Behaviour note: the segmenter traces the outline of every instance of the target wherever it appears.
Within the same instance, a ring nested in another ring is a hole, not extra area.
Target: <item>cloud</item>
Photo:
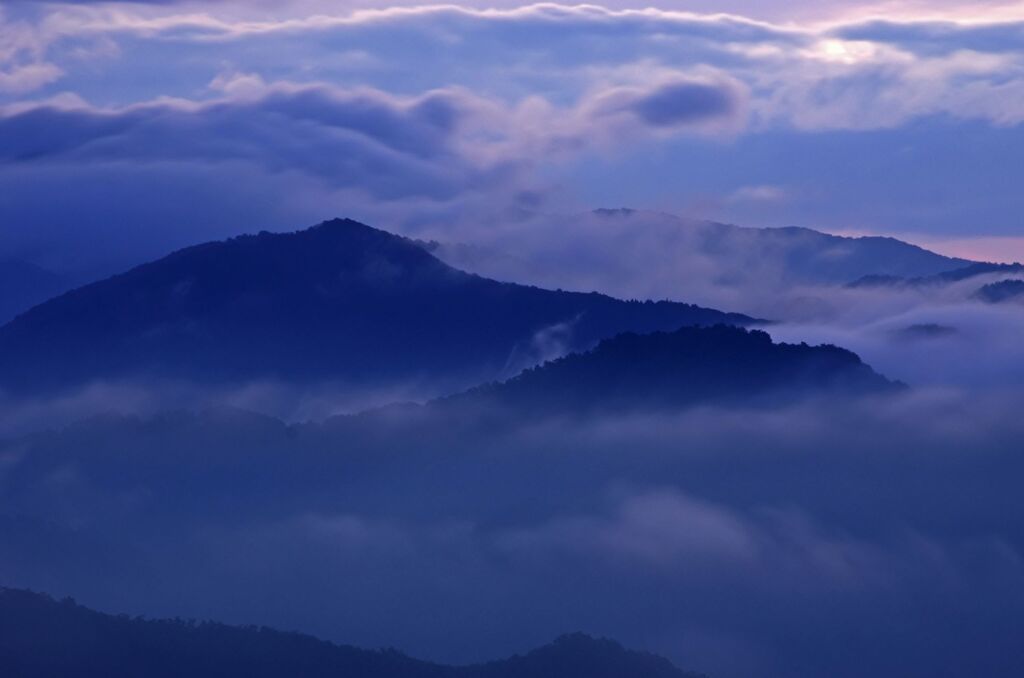
[[[655,85],[646,91],[626,88],[618,89],[601,95],[594,105],[598,114],[610,114],[629,113],[649,127],[669,129],[697,125],[709,122],[722,124],[740,117],[743,101],[741,86],[726,82],[707,82],[682,80]]]
[[[753,186],[743,186],[735,190],[728,196],[728,200],[734,202],[747,202],[770,203],[783,201],[788,198],[788,194],[784,187],[769,185],[755,185]]]
[[[674,126],[733,113],[737,105],[726,89],[708,85],[693,83],[673,83],[659,88],[655,91],[640,97],[629,105],[630,109],[646,122],[654,126]]]
[[[113,111],[76,107],[41,106],[0,118],[0,155],[11,164],[112,162],[204,161],[213,163],[247,161],[266,168],[284,170],[299,167],[313,175],[343,185],[359,183],[376,195],[416,194],[442,196],[460,188],[468,181],[464,177],[444,176],[443,161],[454,159],[449,143],[464,102],[457,94],[438,92],[417,99],[399,100],[374,91],[344,92],[323,87],[291,88],[267,88],[258,99],[223,100],[201,104],[184,101],[156,102]],[[458,175],[456,162],[449,164]]]
[[[248,191],[279,202],[270,213],[254,217],[268,227],[289,229],[340,213],[387,226],[393,213],[427,219],[454,212],[464,219],[532,202],[547,189],[539,168],[666,133],[661,120],[654,124],[630,108],[662,94],[662,88],[599,91],[564,108],[535,97],[511,106],[459,88],[435,90],[416,96],[396,96],[371,88],[342,88],[324,84],[265,83],[259,76],[228,71],[209,83],[216,96],[201,100],[163,98],[123,107],[96,107],[74,97],[10,106],[0,114],[0,157],[7,186],[24,185],[0,207],[6,221],[23,224],[21,230],[0,234],[0,252],[41,261],[56,255],[49,251],[88,236],[88,229],[117,229],[126,219],[160,234],[144,256],[160,256],[159,240],[181,247],[195,239],[252,230],[253,209],[236,212]],[[692,84],[706,95],[720,87],[731,105],[688,113],[674,122],[671,132],[701,134],[735,124],[734,96],[729,84]],[[159,212],[180,213],[174,228],[196,232],[162,233],[171,219]],[[131,194],[110,195],[110,182],[136,186]],[[204,229],[183,224],[199,221],[212,226],[226,210],[229,222]],[[612,98],[629,110],[611,115],[606,108]],[[57,189],[60,202],[39,201],[40,196]],[[126,250],[135,236],[128,234],[112,246]],[[136,199],[147,193],[156,203]],[[94,256],[113,256],[93,248]],[[296,209],[303,198],[310,200],[304,208]]]
[[[845,39],[887,44],[918,54],[928,56],[948,55],[960,51],[991,53],[1020,52],[1024,47],[1024,23],[1019,20],[990,20],[986,22],[960,23],[953,21],[893,21],[880,19],[840,26],[833,30],[834,34]]]
[[[45,63],[35,63],[13,67],[5,71],[0,71],[0,92],[9,93],[20,93],[32,91],[57,80],[63,75],[63,70],[53,64]]]
[[[1024,331],[1024,318],[1018,306],[991,306],[973,298],[983,285],[1019,275],[1007,273],[975,277],[955,284],[908,287],[851,288],[846,285],[870,273],[913,277],[930,273],[911,271],[921,265],[932,273],[959,267],[961,263],[930,256],[927,252],[883,239],[839,239],[800,229],[751,229],[639,210],[602,210],[582,213],[534,215],[483,228],[444,226],[432,231],[433,237],[471,243],[471,247],[441,247],[436,254],[454,265],[497,279],[554,288],[605,292],[621,298],[671,299],[742,312],[776,322],[768,329],[776,338],[791,342],[830,343],[849,348],[882,373],[917,387],[1009,388],[1024,379],[1024,351],[1017,337]],[[795,200],[772,186],[740,188],[728,198],[772,206],[784,197]],[[937,325],[951,330],[943,335],[911,340],[906,328]],[[1015,244],[1013,239],[992,243],[1004,247]]]
[[[991,236],[1015,229],[1011,163],[1019,148],[1024,84],[1016,35],[1020,21],[1000,15],[990,20],[852,19],[818,23],[756,19],[739,14],[546,4],[521,7],[402,6],[387,8],[189,2],[140,5],[39,5],[7,9],[0,26],[0,100],[9,114],[18,111],[44,125],[47,106],[63,111],[49,119],[70,126],[52,143],[31,129],[15,150],[42,153],[5,169],[7,181],[40,180],[40,168],[63,163],[63,173],[87,158],[102,172],[159,164],[178,177],[191,167],[198,183],[219,167],[228,172],[245,165],[245,180],[286,204],[297,189],[310,201],[306,209],[278,209],[270,228],[291,228],[341,213],[412,233],[426,223],[500,223],[525,209],[554,211],[606,203],[643,206],[743,223],[912,231],[960,231],[981,223]],[[786,186],[787,200],[762,200],[742,187]],[[209,204],[219,221],[253,219],[250,211]],[[86,220],[79,184],[58,187]],[[51,103],[58,97],[92,103],[71,114]],[[12,217],[36,228],[28,205],[7,207]],[[223,179],[227,197],[242,191],[241,176]],[[105,139],[87,139],[88,129],[119,127]],[[82,146],[59,148],[85,127]],[[149,212],[123,216],[136,222],[160,220]]]
[[[580,517],[560,518],[533,530],[515,531],[502,537],[502,546],[526,558],[544,557],[551,552],[575,554],[582,558],[629,562],[652,566],[663,572],[682,567],[692,568],[701,564],[712,567],[754,561],[759,547],[759,536],[744,520],[719,507],[671,491],[653,492],[626,498],[610,518]]]
[[[304,13],[300,4],[276,18],[220,10],[212,4],[207,12],[164,9],[65,8],[19,30],[22,35],[36,34],[40,49],[62,55],[62,43],[104,37],[124,42],[130,49],[178,52],[201,45],[195,64],[232,62],[242,69],[275,74],[273,79],[330,78],[360,72],[385,89],[413,64],[428,87],[458,85],[475,90],[498,91],[505,97],[554,88],[579,94],[597,85],[650,86],[643,78],[663,67],[693,74],[707,68],[727,73],[753,93],[752,110],[763,127],[792,126],[803,129],[888,128],[935,112],[1007,123],[1020,119],[1000,99],[1020,90],[1018,22],[1005,20],[982,24],[958,21],[842,22],[826,25],[770,23],[737,15],[541,4],[523,7],[487,9],[452,6],[424,6],[353,10],[347,13]],[[637,102],[639,114],[661,125],[699,110],[719,110],[729,105],[728,93],[689,82],[661,92],[658,97]],[[370,55],[372,72],[352,63],[341,65],[334,56],[345,50]],[[289,61],[266,59],[250,43],[295,56]],[[629,82],[608,83],[630,67],[644,64]],[[503,73],[499,83],[483,73]]]
[[[510,422],[465,413],[436,419],[400,410],[374,418],[292,426],[236,411],[95,419],[62,430],[0,444],[0,484],[7,511],[24,515],[22,530],[0,517],[0,566],[9,585],[40,587],[122,612],[205,617],[298,629],[350,644],[396,647],[423,657],[465,662],[513,652],[570,629],[582,629],[667,654],[681,665],[722,676],[773,675],[897,676],[953,673],[1013,677],[1021,659],[1016,622],[1024,608],[1024,533],[1017,503],[1021,428],[1018,391],[1006,395],[918,391],[881,403],[808,403],[771,410],[707,408],[681,413],[574,421]]]
[[[470,165],[475,173],[486,175],[487,165],[522,159],[532,151],[584,144],[588,138],[607,140],[616,132],[670,126],[678,128],[733,117],[737,101],[726,85],[675,83],[650,89],[600,93],[563,112],[536,98],[515,109],[456,88],[432,91],[418,97],[398,97],[370,88],[343,89],[325,85],[265,84],[259,76],[234,74],[215,78],[210,86],[230,96],[212,100],[164,99],[113,109],[91,107],[78,100],[11,106],[0,119],[0,156],[10,163],[33,164],[52,162],[138,160],[250,160],[267,167],[298,168],[340,183],[366,182],[374,192],[437,195],[474,183],[463,174]],[[549,131],[527,129],[525,124],[539,113],[564,118]],[[634,123],[607,120],[611,100],[616,102],[612,112],[625,111],[635,114]],[[447,189],[442,165],[452,172]]]
[[[148,415],[164,408],[227,403],[303,420],[411,394],[298,393],[275,383],[210,394],[164,384],[108,384],[56,402],[2,400],[4,437],[110,409],[148,417],[104,420],[0,445],[0,489],[6,510],[64,526],[44,545],[36,522],[19,532],[0,519],[0,570],[8,584],[38,586],[123,612],[211,617],[314,631],[333,639],[465,662],[515,651],[575,628],[616,636],[717,676],[950,675],[1017,676],[1021,662],[1018,620],[1024,612],[1024,519],[1019,508],[1021,313],[971,304],[968,285],[930,293],[791,286],[784,267],[742,238],[728,246],[728,268],[664,214],[645,223],[555,209],[572,195],[561,166],[591,182],[603,163],[623,162],[607,182],[590,187],[599,202],[660,184],[666,193],[701,192],[755,220],[793,203],[781,219],[914,223],[1016,224],[1021,79],[1017,23],[922,22],[783,25],[734,16],[548,5],[494,10],[452,7],[404,8],[338,15],[245,7],[163,6],[44,7],[0,25],[0,86],[7,89],[0,121],[0,224],[0,251],[103,273],[196,241],[265,229],[294,229],[340,213],[398,230],[433,229],[434,236],[479,236],[508,274],[547,284],[761,309],[797,321],[772,327],[778,338],[836,342],[856,349],[880,370],[919,386],[904,398],[837,408],[818,402],[780,411],[702,409],[672,416],[523,424],[394,416],[377,428],[363,419],[301,425],[216,415]],[[532,338],[537,355],[558,350],[566,327],[554,326]],[[908,340],[901,329],[930,324],[955,327],[955,332]],[[52,549],[63,562],[14,550],[25,543]],[[109,39],[101,65],[81,48]],[[130,551],[130,568],[97,566]],[[910,124],[923,115],[945,121],[922,130]]]

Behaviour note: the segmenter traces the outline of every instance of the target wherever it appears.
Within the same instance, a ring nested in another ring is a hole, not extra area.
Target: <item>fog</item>
[[[806,401],[788,408],[699,408],[663,416],[538,417],[412,407],[294,426],[236,410],[93,419],[57,432],[14,439],[0,450],[0,487],[5,498],[0,574],[9,585],[40,588],[105,610],[269,624],[365,646],[394,646],[418,656],[460,663],[520,651],[570,629],[608,635],[716,676],[1013,675],[1021,659],[1015,624],[1024,610],[1024,514],[1017,499],[1021,471],[1019,391],[978,394],[920,389],[903,395],[855,401]]]
[[[1007,271],[954,280],[935,277],[970,263],[884,237],[840,238],[824,233],[893,233],[967,253],[997,244],[1020,246],[1020,160],[1024,142],[1024,22],[1005,0],[689,0],[661,10],[635,0],[573,6],[470,0],[454,4],[352,0],[0,0],[0,315],[12,318],[43,298],[203,242],[267,230],[283,232],[346,217],[410,238],[454,267],[497,280],[644,300],[667,299],[750,316],[777,341],[836,345],[853,351],[884,379],[846,352],[739,340],[717,327],[704,343],[628,337],[598,359],[579,357],[553,379],[519,379],[519,391],[493,384],[624,329],[651,331],[682,322],[747,322],[751,319],[665,305],[603,313],[595,299],[570,301],[453,275],[407,242],[391,249],[378,236],[309,239],[302,249],[255,236],[224,257],[212,246],[27,315],[0,330],[0,492],[0,587],[27,587],[113,613],[264,625],[455,664],[521,653],[572,630],[610,637],[714,678],[1018,678],[1024,665],[1024,444],[1024,276]]]
[[[1024,508],[1019,500],[1024,428],[1019,412],[1024,380],[1024,307],[1014,301],[994,305],[975,298],[980,286],[1013,276],[991,274],[953,283],[848,286],[861,263],[847,257],[842,270],[786,267],[785,251],[728,263],[759,235],[743,232],[720,253],[701,248],[674,224],[633,234],[619,225],[581,237],[586,221],[561,231],[523,226],[460,246],[454,225],[439,252],[506,279],[631,296],[677,299],[754,313],[777,341],[831,343],[852,349],[879,371],[910,386],[905,392],[876,398],[805,397],[780,405],[701,406],[656,414],[477,409],[470,400],[416,406],[458,388],[422,382],[370,389],[258,382],[210,388],[183,382],[101,382],[54,397],[0,398],[0,582],[67,596],[104,611],[264,624],[367,647],[393,646],[419,657],[460,664],[520,652],[570,630],[609,636],[715,677],[1016,676],[1023,661],[1018,622],[1024,613]],[[505,374],[564,353],[574,331],[571,321],[539,331],[526,354],[510,354]],[[551,249],[565,265],[556,268],[537,254]]]
[[[781,236],[782,232],[719,226],[698,220],[651,212],[615,212],[530,216],[518,221],[510,220],[495,229],[471,231],[450,227],[438,229],[435,253],[453,265],[505,280],[583,291],[598,290],[624,298],[673,299],[743,313],[771,321],[768,329],[775,339],[788,342],[831,343],[848,348],[884,374],[916,386],[961,388],[1012,387],[1024,379],[1024,349],[1019,339],[1024,328],[1024,305],[1019,300],[998,304],[985,303],[975,296],[985,284],[1023,277],[1011,272],[986,274],[946,283],[851,286],[864,276],[914,265],[915,253],[903,253],[891,261],[888,269],[878,268],[878,244],[854,240],[822,242],[807,232]],[[961,266],[955,261],[946,262],[947,271]]]

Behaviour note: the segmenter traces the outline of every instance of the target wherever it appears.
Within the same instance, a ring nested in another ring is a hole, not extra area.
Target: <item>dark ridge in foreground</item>
[[[58,601],[44,595],[16,589],[0,589],[0,664],[6,677],[24,678],[320,678],[698,678],[674,667],[669,661],[655,655],[627,650],[617,643],[580,634],[568,635],[522,656],[465,667],[451,667],[416,660],[394,650],[373,651],[332,644],[306,635],[282,632],[263,627],[233,627],[217,623],[174,620],[152,620],[102,614],[81,606],[69,599]]]
[[[625,330],[646,332],[692,324],[753,323],[753,318],[680,303],[623,301],[595,293],[572,293],[494,281],[451,268],[410,240],[349,220],[333,220],[297,233],[251,235],[189,247],[123,274],[73,290],[32,309],[0,329],[0,387],[18,390],[49,390],[101,380],[160,378],[207,383],[231,383],[268,380],[386,385],[443,380],[458,388],[505,376],[550,356],[551,346],[578,351]]]
[[[881,376],[850,351],[830,345],[815,346],[774,343],[766,332],[721,325],[710,327],[685,327],[675,331],[640,335],[628,332],[600,343],[593,351],[570,355],[528,370],[507,382],[483,386],[440,402],[476,403],[557,413],[596,410],[661,410],[700,404],[738,403],[773,404],[811,395],[855,396],[899,391],[905,386]]]

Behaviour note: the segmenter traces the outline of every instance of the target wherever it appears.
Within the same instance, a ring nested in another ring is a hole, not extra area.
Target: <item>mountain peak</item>
[[[348,218],[335,217],[321,222],[310,227],[281,235],[290,235],[334,239],[338,240],[353,239],[373,239],[395,243],[410,242],[403,236],[370,226],[364,223]],[[261,236],[268,232],[261,232]]]
[[[696,404],[787,402],[811,393],[823,395],[853,396],[899,391],[903,386],[876,373],[854,353],[834,346],[775,343],[766,332],[722,325],[707,327],[683,327],[675,331],[644,334],[627,332],[601,342],[591,351],[569,355],[527,370],[504,383],[485,385],[441,402],[478,403],[545,413],[573,413],[600,410],[673,410]]]
[[[385,385],[431,383],[429,390],[453,390],[501,376],[555,354],[588,348],[601,339],[628,330],[646,332],[689,324],[750,323],[754,319],[678,303],[626,302],[602,295],[547,290],[481,278],[446,265],[414,241],[347,219],[333,219],[293,233],[262,233],[192,246],[121,274],[71,291],[28,311],[0,329],[0,385],[14,389],[52,390],[96,381],[161,378],[208,383],[248,383],[256,380]]]
[[[334,218],[301,230],[280,233],[264,231],[254,234],[241,235],[224,241],[215,241],[180,250],[159,261],[143,266],[152,266],[170,258],[179,259],[192,257],[201,252],[220,259],[235,257],[241,263],[247,262],[268,267],[268,271],[287,272],[305,279],[315,275],[330,277],[349,268],[363,266],[369,261],[387,260],[392,266],[407,267],[429,267],[438,271],[452,269],[407,238],[346,218]]]
[[[650,653],[630,650],[613,640],[593,637],[583,633],[576,632],[560,636],[549,644],[505,661],[502,675],[520,675],[535,678],[564,678],[568,676],[608,677],[635,676],[639,675],[662,678],[701,678],[697,674],[681,671],[666,659]]]

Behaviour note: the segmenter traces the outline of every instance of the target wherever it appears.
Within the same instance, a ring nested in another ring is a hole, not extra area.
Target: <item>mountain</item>
[[[1000,303],[1012,300],[1017,301],[1024,300],[1024,280],[1018,279],[1009,279],[985,285],[976,292],[975,297],[983,301],[990,303]]]
[[[765,228],[750,228],[706,221],[698,227],[707,252],[743,254],[741,260],[760,259],[775,262],[789,282],[809,284],[840,284],[864,275],[881,274],[904,276],[934,275],[972,263],[967,260],[947,257],[892,237],[872,236],[839,236],[801,227]]]
[[[650,298],[684,298],[711,305],[744,304],[757,313],[781,293],[790,294],[794,286],[842,285],[868,275],[929,276],[971,264],[968,260],[947,257],[887,236],[844,237],[798,227],[774,228],[752,228],[649,211],[625,209],[602,209],[580,214],[524,217],[504,238],[499,230],[489,240],[467,244],[429,242],[424,245],[448,263],[492,278],[574,289],[587,289],[600,281],[602,289],[619,296]]]
[[[433,521],[508,524],[558,504],[566,474],[572,475],[578,496],[603,493],[623,469],[574,456],[555,456],[567,466],[552,471],[546,445],[561,446],[567,432],[647,414],[673,414],[695,406],[739,405],[741,412],[804,401],[898,392],[901,386],[878,375],[854,354],[836,347],[778,344],[763,332],[718,325],[642,335],[626,333],[604,341],[591,351],[568,356],[525,371],[512,379],[420,405],[395,406],[315,422],[295,423],[233,409],[167,412],[145,417],[106,415],[0,442],[0,572],[8,583],[45,589],[72,590],[105,598],[111,590],[132,592],[138,601],[158,600],[165,586],[180,587],[185,576],[191,601],[215,597],[226,610],[222,588],[239,585],[178,566],[204,556],[205,535],[224,530],[269,530],[266,537],[311,533],[347,542],[350,526],[357,551],[363,537],[391,539],[393,526]],[[290,567],[302,562],[314,572],[323,567],[320,551],[289,556]],[[323,581],[286,583],[309,596]],[[374,516],[365,526],[349,525],[345,516]],[[246,549],[246,536],[223,547]],[[307,613],[323,625],[326,611]],[[614,457],[629,464],[630,455]]]
[[[752,323],[752,318],[679,303],[622,301],[603,295],[548,290],[490,280],[451,268],[411,241],[350,220],[332,220],[300,232],[279,234],[263,233],[193,246],[111,278],[70,291],[34,308],[0,329],[0,384],[13,389],[49,389],[99,380],[159,378],[206,383],[227,383],[269,380],[376,385],[438,380],[462,386],[514,372],[547,357],[590,346],[602,338],[628,330],[646,332],[693,324]]]
[[[70,286],[67,280],[61,276],[46,270],[34,264],[20,260],[0,260],[0,325],[4,324],[20,313],[67,290]]]
[[[357,678],[623,678],[697,678],[655,655],[627,650],[617,643],[577,634],[564,636],[549,645],[510,659],[462,667],[443,666],[413,659],[394,650],[373,651],[332,644],[302,634],[282,632],[263,627],[233,627],[215,623],[174,620],[150,620],[102,614],[81,606],[69,599],[60,601],[24,590],[0,589],[0,665],[11,678],[139,678],[235,678],[350,677]]]
[[[855,280],[846,286],[852,288],[897,287],[915,288],[943,286],[983,276],[1024,273],[1024,265],[1017,263],[1009,264],[978,262],[933,275],[910,277],[895,275],[868,275]]]
[[[640,335],[628,332],[604,341],[588,352],[569,355],[530,369],[503,383],[488,385],[439,401],[448,404],[468,404],[557,414],[603,410],[627,410],[658,411],[700,404],[743,403],[770,403],[810,395],[858,395],[899,391],[903,386],[876,373],[854,353],[831,345],[815,346],[774,343],[766,332],[721,325],[712,327],[685,327],[675,331]]]

